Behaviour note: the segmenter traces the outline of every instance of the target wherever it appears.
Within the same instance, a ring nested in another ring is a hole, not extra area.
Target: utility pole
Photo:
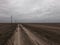
[[[12,23],[12,15],[11,17],[11,25]]]

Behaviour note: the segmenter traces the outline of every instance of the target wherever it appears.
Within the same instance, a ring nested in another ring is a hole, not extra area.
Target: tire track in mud
[[[22,25],[20,25],[22,28],[26,33],[32,41],[33,41],[35,45],[49,45],[45,42],[40,38],[39,38],[34,34],[27,29]]]

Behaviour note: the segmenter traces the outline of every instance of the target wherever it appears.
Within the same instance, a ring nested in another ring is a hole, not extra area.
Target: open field
[[[58,23],[53,23],[55,24],[49,23],[43,23],[39,24],[23,24],[24,28],[25,27],[33,33],[39,37],[41,36],[44,41],[50,43],[50,45],[60,45],[60,24]],[[49,45],[49,44],[48,43],[48,45]]]
[[[26,24],[29,25],[29,24],[32,25],[42,25],[49,26],[60,27],[60,23],[22,23],[26,25]]]
[[[0,23],[0,45],[4,45],[7,41],[12,35],[14,30],[15,30],[17,25],[16,24],[4,23]]]

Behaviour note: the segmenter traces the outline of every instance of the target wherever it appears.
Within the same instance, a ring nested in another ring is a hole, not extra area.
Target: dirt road
[[[14,33],[10,39],[8,40],[7,44],[4,45],[34,45],[31,41],[31,39],[29,37],[20,26],[20,25],[19,23]]]
[[[24,25],[20,24],[19,23],[11,39],[8,40],[13,40],[11,41],[6,45],[10,45],[8,44],[13,45],[60,45],[60,40],[59,37],[60,39],[60,34],[59,33],[51,32],[53,31],[43,30],[39,29],[38,31],[38,29],[25,27]],[[13,44],[10,43],[12,42]]]

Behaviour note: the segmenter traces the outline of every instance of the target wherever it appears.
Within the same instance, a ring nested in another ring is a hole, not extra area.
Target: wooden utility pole
[[[12,15],[11,17],[11,25],[12,23]]]

